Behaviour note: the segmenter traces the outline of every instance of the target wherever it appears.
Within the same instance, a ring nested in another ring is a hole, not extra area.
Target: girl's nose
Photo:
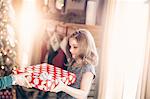
[[[71,54],[73,51],[73,49],[71,47],[70,50]]]

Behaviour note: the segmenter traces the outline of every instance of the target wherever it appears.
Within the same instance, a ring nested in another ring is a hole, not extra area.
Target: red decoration
[[[69,85],[75,82],[76,80],[76,75],[73,73],[67,71],[55,66],[44,63],[45,64],[41,64],[30,66],[29,66],[26,68],[20,68],[16,69],[14,73],[18,73],[17,74],[25,72],[32,72],[31,75],[32,76],[27,76],[27,78],[31,85],[34,87],[44,91],[49,91],[57,86],[59,82],[58,81],[59,79],[67,85]]]

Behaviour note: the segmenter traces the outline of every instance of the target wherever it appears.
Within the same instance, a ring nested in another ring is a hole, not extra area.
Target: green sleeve
[[[0,77],[0,90],[7,88],[5,87],[10,87],[12,84],[12,77],[10,76],[6,76],[4,77]]]

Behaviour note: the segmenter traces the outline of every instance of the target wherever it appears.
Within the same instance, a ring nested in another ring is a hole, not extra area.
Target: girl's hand
[[[29,88],[31,88],[32,87],[29,82],[25,76],[31,75],[31,73],[20,73],[22,74],[17,74],[11,75],[14,77],[15,83],[15,84]]]
[[[57,92],[55,93],[62,91],[63,91],[63,89],[68,85],[65,85],[59,78],[58,81],[58,85],[53,89],[49,91],[53,92]]]

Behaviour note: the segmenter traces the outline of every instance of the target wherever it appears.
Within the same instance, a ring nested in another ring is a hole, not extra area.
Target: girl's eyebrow
[[[78,46],[78,44],[71,44],[74,46]]]

